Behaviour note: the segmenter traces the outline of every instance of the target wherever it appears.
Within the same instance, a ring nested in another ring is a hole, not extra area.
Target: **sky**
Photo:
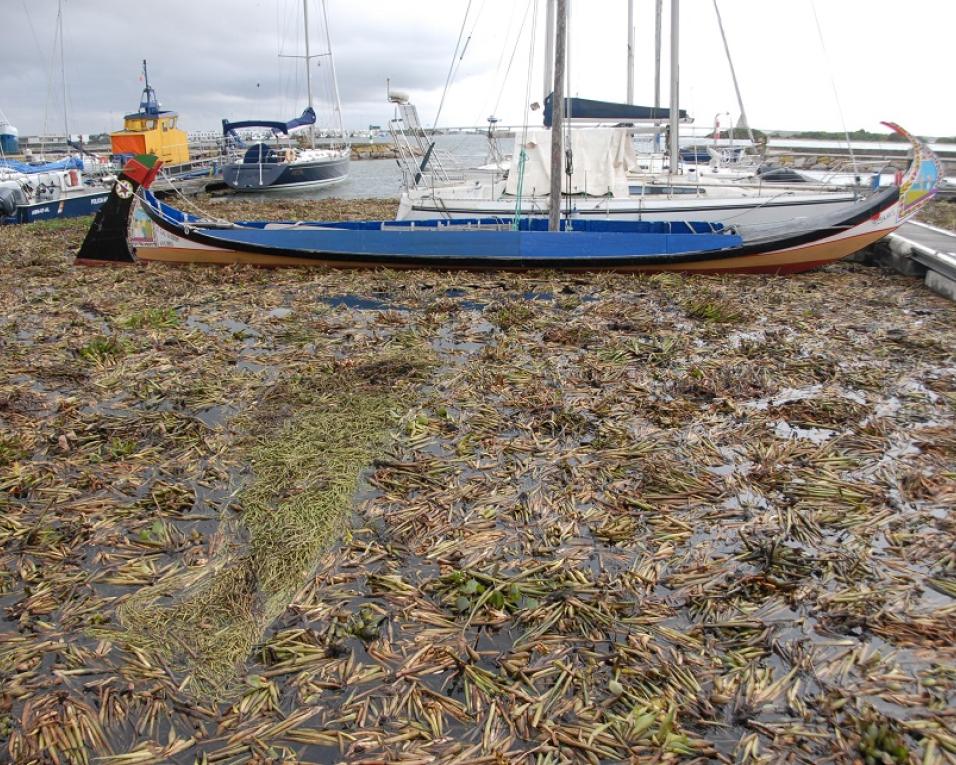
[[[881,130],[880,120],[894,120],[916,133],[931,136],[956,136],[956,107],[952,103],[951,34],[956,25],[956,1],[945,0],[718,0],[749,120],[754,127],[779,130]],[[187,130],[218,129],[222,119],[292,119],[306,106],[304,61],[281,57],[303,54],[301,0],[62,0],[67,123],[72,133],[99,133],[122,127],[122,114],[136,110],[141,89],[141,59],[149,59],[150,80],[165,108],[180,112],[180,126]],[[394,108],[386,102],[386,81],[411,95],[426,126],[479,126],[492,112],[508,125],[540,124],[540,113],[528,112],[528,103],[543,100],[544,0],[327,0],[328,22],[345,126],[355,130],[388,123]],[[24,135],[64,130],[63,85],[56,32],[58,0],[0,0],[4,29],[0,58],[0,110]],[[571,0],[570,91],[577,96],[624,102],[626,98],[627,0]],[[680,0],[680,101],[701,128],[712,126],[716,116],[737,122],[739,111],[711,0]],[[635,0],[635,102],[654,104],[654,0]],[[333,123],[329,58],[322,55],[312,66],[320,125]],[[328,52],[320,0],[309,0],[312,53]],[[669,100],[669,0],[665,0],[662,106]],[[444,87],[454,60],[454,73],[446,93]],[[454,58],[460,35],[467,43]]]

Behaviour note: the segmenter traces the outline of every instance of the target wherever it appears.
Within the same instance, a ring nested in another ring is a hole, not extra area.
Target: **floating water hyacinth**
[[[86,220],[1,229],[0,436],[0,759],[20,763],[402,762],[407,763],[791,762],[956,763],[956,521],[956,307],[912,280],[848,263],[797,277],[582,276],[142,267],[88,270],[71,266]],[[390,217],[393,202],[205,202],[226,217]]]

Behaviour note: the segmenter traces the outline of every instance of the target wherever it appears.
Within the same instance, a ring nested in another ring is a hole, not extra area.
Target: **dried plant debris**
[[[847,264],[796,277],[492,275],[188,267],[76,268],[71,257],[86,220],[0,230],[3,294],[0,420],[0,760],[22,763],[466,763],[743,762],[956,763],[956,309],[914,280]],[[275,219],[392,215],[394,204],[273,203],[264,212]],[[204,201],[224,217],[259,215],[248,202]]]
[[[956,231],[956,201],[952,197],[936,199],[920,212],[919,219],[926,223],[940,227],[950,231]]]

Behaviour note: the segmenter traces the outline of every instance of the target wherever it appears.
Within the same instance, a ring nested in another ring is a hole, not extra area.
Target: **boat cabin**
[[[178,116],[177,112],[161,110],[155,91],[149,84],[147,77],[138,112],[124,115],[124,129],[110,134],[112,155],[116,156],[146,154],[154,154],[167,165],[173,165],[189,162],[188,134],[177,127]],[[146,71],[144,60],[144,76]]]

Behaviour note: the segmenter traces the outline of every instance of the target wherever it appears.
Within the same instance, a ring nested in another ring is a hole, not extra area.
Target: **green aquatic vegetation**
[[[26,451],[17,439],[0,434],[0,467],[4,467],[13,463],[21,459],[26,456]]]
[[[428,367],[379,357],[341,371],[302,377],[281,386],[244,420],[250,433],[243,447],[254,477],[236,498],[239,514],[230,524],[230,551],[198,575],[194,573],[138,594],[120,610],[123,630],[115,637],[162,659],[187,678],[193,693],[223,694],[269,624],[283,612],[321,556],[342,535],[363,472],[381,450],[396,424],[401,398],[395,387]],[[145,542],[165,541],[161,523],[143,532]],[[372,621],[366,620],[354,629],[363,634],[372,630]],[[174,584],[186,585],[177,593]]]
[[[114,362],[128,351],[128,345],[121,339],[113,335],[96,337],[80,348],[77,353],[83,358],[98,366],[108,365]]]
[[[694,319],[708,323],[726,324],[731,323],[739,323],[746,318],[745,313],[736,305],[728,301],[715,298],[710,299],[704,298],[695,298],[684,303],[684,309],[688,317]]]
[[[532,321],[537,315],[535,308],[527,301],[513,300],[502,305],[492,312],[490,319],[500,328],[506,331],[512,328],[523,326]]]
[[[169,307],[151,307],[131,313],[122,317],[118,322],[119,326],[129,329],[155,329],[179,327],[180,319],[175,308]]]
[[[470,761],[584,765],[595,762],[900,762],[942,763],[955,749],[948,718],[956,685],[951,656],[956,558],[951,516],[956,480],[950,351],[956,344],[956,308],[909,279],[844,264],[789,278],[367,272],[233,268],[77,269],[65,255],[84,231],[30,227],[0,230],[6,332],[0,362],[0,431],[16,457],[0,468],[0,760],[13,762]],[[387,217],[395,211],[359,202],[200,200],[223,217]],[[749,326],[687,318],[686,303],[716,302],[754,319]],[[127,348],[107,363],[90,363],[77,350],[105,335],[110,324]],[[537,314],[523,319],[500,332],[494,313],[514,300]],[[387,296],[378,307],[325,306],[328,296]],[[912,343],[907,332],[916,320],[929,343]],[[799,431],[829,425],[832,435]]]

